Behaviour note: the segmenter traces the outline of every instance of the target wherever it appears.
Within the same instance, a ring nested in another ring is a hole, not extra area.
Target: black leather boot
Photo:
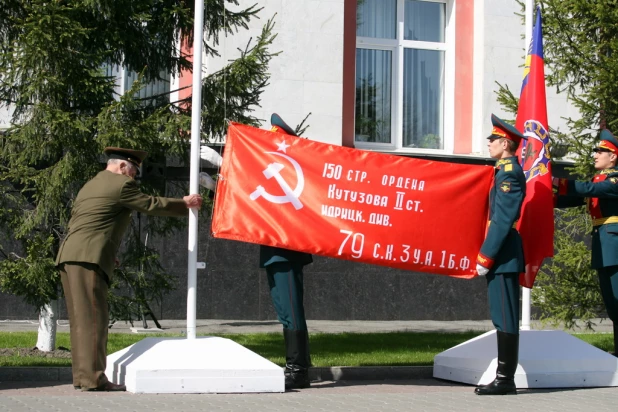
[[[618,322],[614,322],[614,356],[618,357]]]
[[[481,386],[475,389],[476,395],[504,395],[517,394],[514,379],[515,374],[518,364],[518,357],[519,335],[497,331],[498,357],[497,376],[490,384]]]
[[[308,388],[310,383],[308,370],[311,364],[309,352],[308,333],[306,330],[292,330],[283,328],[286,350],[285,383],[285,390],[293,389]]]

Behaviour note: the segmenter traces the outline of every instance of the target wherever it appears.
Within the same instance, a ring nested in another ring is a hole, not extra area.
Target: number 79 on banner
[[[338,255],[342,255],[344,253],[344,249],[349,239],[351,238],[350,248],[352,257],[357,259],[361,257],[363,252],[365,236],[361,233],[357,233],[347,230],[341,229],[340,232],[346,234],[346,235],[341,244],[338,251]],[[386,249],[385,256],[380,255],[378,251],[381,247],[379,243],[374,244],[373,257],[378,258],[386,260],[399,260],[402,262],[407,262],[411,256],[409,252],[410,246],[408,245],[400,245],[404,248],[403,255],[398,258],[393,259],[393,245],[387,245]],[[420,262],[420,251],[418,251],[418,255],[415,263]]]
[[[382,250],[382,246],[377,242],[373,248],[373,257],[381,260],[407,262],[412,258],[410,263],[419,264],[430,267],[437,267],[442,269],[461,270],[467,271],[470,267],[470,259],[465,256],[460,259],[454,254],[449,254],[446,250],[442,250],[434,260],[434,251],[425,251],[423,256],[421,249],[414,249],[412,257],[410,253],[411,245],[400,245],[402,249],[399,257],[393,257],[394,245],[386,245],[386,250]],[[362,257],[365,240],[365,235],[361,233],[356,233],[349,230],[340,229],[340,233],[347,235],[341,243],[338,251],[338,255],[342,256],[349,240],[350,244],[351,257],[357,259]]]

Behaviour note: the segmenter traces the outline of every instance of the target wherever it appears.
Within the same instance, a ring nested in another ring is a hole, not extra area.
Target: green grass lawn
[[[439,333],[395,332],[397,333],[372,333],[310,334],[310,342],[313,366],[319,367],[338,366],[413,366],[432,365],[434,356],[447,349],[481,334],[483,332]],[[279,365],[284,365],[284,343],[281,333],[258,334],[226,334],[217,336],[229,338]],[[0,366],[70,366],[70,359],[54,358],[39,356],[0,356]],[[0,348],[31,348],[35,346],[37,338],[37,332],[1,332],[0,337]],[[173,334],[120,334],[114,333],[109,335],[108,353],[113,353],[147,337],[181,337]],[[582,333],[575,336],[605,351],[613,350],[613,339],[611,334],[591,333]],[[70,348],[69,333],[57,333],[57,347]]]

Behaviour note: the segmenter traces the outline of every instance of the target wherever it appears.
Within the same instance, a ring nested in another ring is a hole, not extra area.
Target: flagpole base
[[[515,384],[518,389],[536,388],[603,387],[618,386],[618,358],[562,331],[535,331],[520,332],[519,361],[515,376]],[[435,357],[433,375],[436,378],[476,385],[488,384],[496,377],[497,355],[496,331],[491,331],[440,353]]]
[[[284,376],[282,368],[231,340],[218,337],[199,337],[195,339],[171,338],[162,338],[150,337],[142,340],[129,347],[108,356],[106,374],[109,380],[118,384],[125,384],[128,392],[139,393],[239,393],[284,392]]]

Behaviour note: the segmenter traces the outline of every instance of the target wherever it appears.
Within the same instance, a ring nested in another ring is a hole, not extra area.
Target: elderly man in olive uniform
[[[519,274],[525,269],[522,240],[515,227],[520,215],[522,202],[525,196],[526,183],[524,174],[515,154],[523,135],[512,126],[492,114],[491,118],[493,127],[488,146],[491,157],[497,159],[495,170],[495,181],[490,193],[490,213],[486,236],[477,258],[477,271],[480,276],[486,276],[491,319],[497,331],[498,366],[495,380],[488,384],[476,388],[475,393],[479,395],[495,395],[516,394],[514,377],[518,364],[519,330]]]
[[[260,245],[260,253],[259,264],[260,268],[265,268],[269,285],[272,301],[279,320],[282,325],[286,351],[285,388],[290,389],[306,388],[310,386],[309,373],[309,368],[311,364],[309,347],[308,332],[303,301],[303,267],[313,262],[312,256],[306,253],[275,247]],[[272,114],[271,119],[272,131],[297,136],[295,132],[276,114]],[[201,157],[213,165],[219,167],[222,161],[221,157],[214,151],[206,146],[202,146]]]
[[[600,143],[594,150],[594,165],[597,173],[590,182],[554,178],[554,186],[557,190],[556,206],[560,208],[578,206],[586,204],[592,219],[593,226],[592,239],[592,255],[591,264],[592,268],[597,270],[602,296],[608,316],[613,321],[614,355],[618,357],[618,170],[617,166],[618,158],[618,140],[609,130],[603,129],[600,134]]]
[[[68,231],[58,253],[56,264],[60,271],[70,323],[73,383],[75,389],[107,391],[126,391],[125,386],[111,383],[105,375],[109,316],[107,296],[109,283],[114,271],[116,256],[124,234],[131,221],[132,212],[136,211],[150,215],[187,217],[189,208],[201,208],[202,199],[200,195],[189,195],[180,199],[149,196],[140,191],[134,179],[147,153],[143,151],[109,147],[103,151],[109,156],[107,167],[84,185],[76,197],[68,226]]]

